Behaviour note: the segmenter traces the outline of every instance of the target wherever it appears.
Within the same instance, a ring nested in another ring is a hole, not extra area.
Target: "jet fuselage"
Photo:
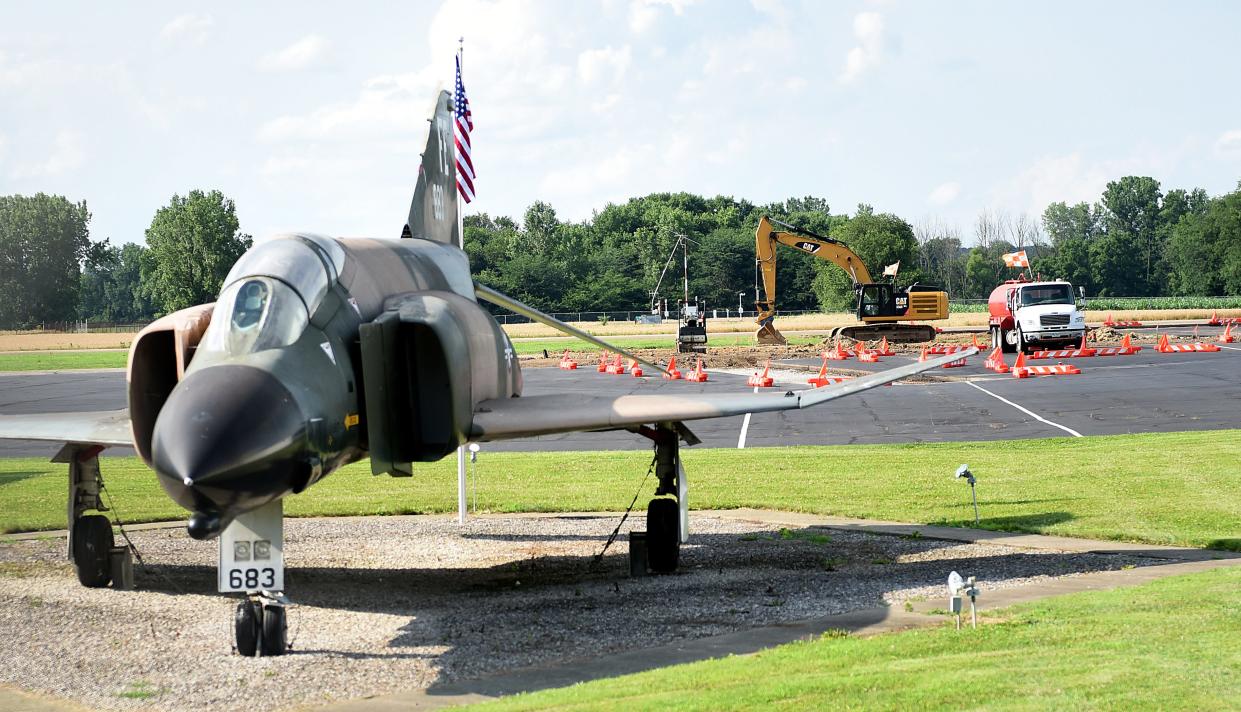
[[[487,331],[453,324],[483,317],[493,325],[489,339],[463,338],[464,350],[428,332],[416,353],[443,348],[426,362],[464,358],[474,379],[472,400],[520,393],[520,372],[506,336],[476,302],[467,256],[455,246],[418,239],[338,239],[302,234],[277,237],[257,244],[234,265],[184,372],[159,409],[150,438],[149,460],[168,496],[192,512],[188,532],[197,539],[213,537],[237,514],[302,490],[339,467],[368,455],[368,427],[359,328],[404,304],[451,303],[457,317],[445,323],[460,330]],[[414,459],[439,459],[445,446],[415,453]],[[465,438],[459,426],[444,436],[454,446]],[[434,382],[422,385],[424,400],[435,400]],[[428,421],[442,417],[431,404],[420,414]],[[472,319],[460,319],[460,311],[478,310]],[[427,422],[425,428],[448,426]]]

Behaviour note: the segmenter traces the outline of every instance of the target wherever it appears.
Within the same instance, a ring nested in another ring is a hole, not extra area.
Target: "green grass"
[[[0,354],[0,372],[11,371],[60,370],[107,368],[125,368],[128,351],[122,350],[115,351],[68,351]]]
[[[514,341],[514,349],[518,355],[541,355],[545,349],[550,356],[557,356],[567,349],[575,353],[600,351],[598,346],[573,338],[555,338],[551,339],[523,339]],[[665,348],[673,348],[676,343],[674,335],[663,336],[610,336],[602,337],[607,341],[626,349]],[[709,345],[715,347],[754,346],[754,338],[752,334],[735,334],[709,335]],[[813,344],[823,341],[821,337],[791,336],[787,338],[791,345],[800,345]]]
[[[1069,595],[999,611],[977,630],[955,631],[951,625],[865,638],[826,635],[814,641],[784,645],[755,655],[729,657],[511,697],[478,707],[485,710],[596,710],[874,709],[923,710],[1229,709],[1241,698],[1241,646],[1236,645],[1241,615],[1241,568],[1233,567],[1200,574],[1172,577],[1137,587]]]
[[[968,486],[951,475],[964,462],[977,476],[982,528],[998,530],[1241,550],[1241,483],[1236,463],[1241,462],[1241,430],[968,443],[733,449],[685,449],[684,454],[691,490],[690,504],[696,509],[754,507],[920,523],[974,526]],[[477,496],[480,508],[489,511],[618,511],[627,507],[650,461],[650,452],[488,453],[485,446],[478,460]],[[351,465],[285,503],[290,516],[455,512],[455,462],[449,457],[438,463],[416,466],[413,478],[371,477],[367,462]],[[65,467],[36,459],[0,459],[0,532],[64,528]],[[104,458],[103,473],[121,514],[127,521],[181,519],[186,514],[164,496],[151,472],[134,458]]]

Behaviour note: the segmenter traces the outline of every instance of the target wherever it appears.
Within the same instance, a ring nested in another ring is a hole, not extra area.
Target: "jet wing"
[[[123,410],[74,413],[50,413],[19,415],[0,415],[0,439],[9,439],[88,443],[112,446],[133,446],[132,432],[127,410]]]
[[[977,349],[970,348],[947,356],[894,368],[827,387],[771,394],[748,394],[624,395],[611,397],[572,395],[550,395],[487,400],[479,403],[473,417],[471,439],[479,442],[535,436],[561,432],[618,429],[659,422],[672,422],[807,408],[832,400],[855,394],[923,372],[976,353]]]

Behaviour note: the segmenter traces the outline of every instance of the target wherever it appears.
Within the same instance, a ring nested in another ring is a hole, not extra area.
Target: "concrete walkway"
[[[882,606],[798,622],[769,626],[590,659],[567,661],[554,666],[530,668],[474,680],[435,685],[430,688],[341,702],[317,709],[327,712],[387,712],[435,709],[478,702],[518,693],[568,686],[572,684],[730,655],[752,654],[773,646],[816,637],[829,630],[843,630],[855,635],[870,635],[945,624],[945,617],[929,613],[946,605],[944,600],[913,602],[910,610]],[[1086,553],[1117,553],[1166,560],[1165,564],[1063,577],[1013,588],[987,591],[979,598],[979,610],[992,610],[1066,594],[1134,586],[1166,577],[1201,572],[1224,566],[1241,565],[1241,555],[1220,551],[922,525],[760,510],[745,509],[721,511],[701,511],[693,514],[770,523],[796,527],[816,527],[898,536],[918,535],[925,538],[970,543],[985,542],[1018,548]]]

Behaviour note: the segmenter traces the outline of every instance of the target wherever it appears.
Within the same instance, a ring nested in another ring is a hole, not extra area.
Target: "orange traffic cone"
[[[1208,325],[1217,326],[1221,325],[1221,322],[1217,314],[1217,311],[1213,310],[1211,318],[1208,322]]]
[[[985,347],[978,342],[977,334],[972,334],[972,346],[980,351],[983,351]]]
[[[1172,352],[1169,342],[1168,335],[1165,333],[1160,339],[1155,350],[1160,353],[1168,353]]]
[[[825,356],[824,356],[818,375],[807,380],[807,383],[813,386],[818,387],[826,384],[827,360]]]
[[[880,356],[891,356],[896,355],[891,350],[885,335],[881,340],[880,344],[877,351]]]
[[[927,347],[924,345],[921,350],[921,353],[918,359],[919,362],[925,362],[927,359]]]
[[[998,373],[1005,373],[1009,372],[1009,368],[1004,362],[1002,352],[1000,348],[996,347],[984,362],[984,367]]]
[[[1224,332],[1217,339],[1222,343],[1233,343],[1235,340],[1231,333],[1231,328],[1232,324],[1230,321],[1226,326]]]
[[[1088,338],[1088,332],[1083,332],[1081,343],[1077,351],[1079,356],[1094,356],[1097,352],[1097,350],[1088,346],[1087,342]]]
[[[622,358],[620,354],[616,354],[612,363],[607,366],[605,372],[614,375],[624,375],[627,371],[626,365],[622,362]]]
[[[761,374],[755,373],[747,381],[748,385],[759,388],[770,387],[774,384],[774,380],[769,374],[770,360],[767,360]]]
[[[1019,350],[1018,356],[1011,369],[1012,374],[1017,378],[1027,378],[1029,375],[1029,368],[1025,361],[1025,352]]]
[[[676,367],[675,355],[670,360],[665,373],[663,374],[663,378],[670,380],[681,380],[683,377],[681,372]]]
[[[638,362],[634,359],[630,359],[629,368],[631,374],[634,378],[643,377],[644,373],[643,369],[639,366]]]
[[[702,360],[698,358],[695,370],[685,377],[685,380],[693,382],[704,382],[708,381],[708,374],[703,369],[702,364]]]
[[[609,351],[604,351],[601,356],[600,361],[597,367],[597,372],[603,373],[607,372],[608,363],[609,359]]]

